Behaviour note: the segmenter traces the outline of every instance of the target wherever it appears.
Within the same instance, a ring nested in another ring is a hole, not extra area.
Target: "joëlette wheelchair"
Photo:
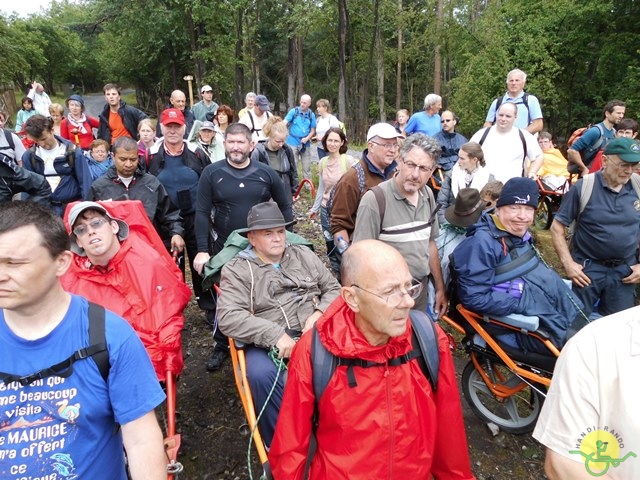
[[[535,226],[541,229],[549,229],[553,221],[554,216],[560,207],[564,194],[569,190],[576,178],[572,177],[566,180],[564,184],[557,188],[555,188],[545,183],[542,178],[537,177],[536,181],[538,186],[540,197],[538,206],[535,213],[534,222]]]
[[[553,369],[560,352],[543,331],[539,330],[539,318],[515,314],[501,318],[492,318],[475,313],[458,303],[441,319],[463,335],[461,346],[469,356],[469,360],[464,369],[461,380],[463,395],[474,413],[485,422],[495,424],[502,430],[509,433],[520,434],[532,432],[550,384]],[[513,345],[514,334],[524,334],[541,343],[548,350],[548,354],[525,353],[519,348]]]
[[[272,480],[272,476],[266,448],[261,436],[257,423],[257,416],[252,395],[247,377],[247,371],[244,347],[244,344],[240,343],[229,337],[230,356],[231,356],[233,372],[236,385],[248,426],[260,462],[262,466],[263,472],[261,479],[268,480]],[[221,291],[218,285],[213,286],[217,296],[221,296]],[[252,468],[248,465],[249,470]]]

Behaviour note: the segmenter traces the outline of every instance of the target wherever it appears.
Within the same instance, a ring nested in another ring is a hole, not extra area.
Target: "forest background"
[[[637,119],[640,103],[640,0],[277,0],[81,0],[74,2],[54,0],[48,10],[26,18],[0,16],[0,83],[22,92],[36,79],[45,83],[50,94],[70,84],[83,93],[100,91],[104,83],[115,82],[135,89],[138,105],[154,116],[174,88],[188,91],[184,76],[193,75],[195,102],[201,85],[211,84],[216,102],[241,109],[245,92],[265,93],[281,112],[297,104],[302,93],[330,100],[338,117],[346,123],[350,138],[363,143],[366,128],[376,120],[393,120],[397,109],[421,110],[424,96],[433,91],[443,96],[444,105],[461,116],[459,130],[468,136],[481,127],[491,100],[505,91],[506,72],[517,67],[528,73],[527,90],[540,98],[546,128],[562,141],[574,128],[601,120],[603,104],[615,98],[628,102],[627,116]]]

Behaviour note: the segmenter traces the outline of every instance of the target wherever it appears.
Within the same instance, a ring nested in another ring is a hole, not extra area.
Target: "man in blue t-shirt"
[[[526,84],[527,77],[526,73],[518,69],[514,69],[508,73],[506,82],[507,86],[507,90],[503,97],[493,100],[486,117],[484,128],[490,127],[496,123],[497,113],[501,104],[506,103],[512,103],[516,105],[518,110],[517,115],[516,128],[525,129],[532,134],[542,131],[543,127],[543,116],[538,98],[524,91]]]
[[[634,306],[635,287],[640,281],[640,264],[638,260],[638,240],[640,233],[640,201],[637,193],[639,180],[633,172],[640,163],[640,146],[631,138],[618,138],[609,142],[604,150],[602,170],[581,179],[565,195],[551,227],[553,243],[567,276],[573,283],[573,290],[583,302],[588,316],[598,300],[598,310],[601,315],[608,315]],[[576,222],[570,248],[566,239],[566,227]],[[592,180],[591,195],[583,196],[586,180]]]
[[[110,367],[106,382],[94,358],[81,356],[74,362],[53,372],[51,367],[90,345],[88,303],[84,298],[64,292],[60,280],[72,261],[69,237],[61,220],[48,210],[32,202],[8,202],[0,206],[0,342],[0,449],[0,479],[37,478],[127,479],[123,448],[127,455],[129,471],[132,479],[166,479],[166,462],[162,434],[153,411],[165,399],[148,356],[136,334],[126,321],[106,311],[104,333]],[[107,224],[89,227],[106,228]]]
[[[311,97],[305,94],[300,97],[300,106],[295,107],[288,112],[284,120],[285,123],[289,125],[289,133],[286,142],[292,149],[294,153],[297,168],[298,164],[302,163],[302,172],[304,178],[311,179],[311,155],[310,151],[311,143],[311,139],[315,137],[316,129],[316,116],[310,108],[311,102]]]
[[[423,111],[414,113],[410,118],[405,128],[405,133],[408,136],[414,133],[422,133],[429,136],[435,136],[441,129],[441,119],[439,113],[442,107],[442,99],[438,94],[431,93],[425,97]]]
[[[615,132],[614,127],[624,118],[626,107],[624,102],[617,100],[612,100],[606,104],[603,110],[604,117],[603,121],[586,130],[571,146],[567,152],[567,158],[572,165],[573,163],[579,174],[584,175],[592,171],[591,166],[600,151],[604,149],[609,141],[615,137]]]

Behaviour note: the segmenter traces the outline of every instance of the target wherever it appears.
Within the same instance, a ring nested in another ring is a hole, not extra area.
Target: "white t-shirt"
[[[542,155],[542,151],[537,142],[534,136],[525,130],[521,130],[525,139],[526,149],[525,153],[521,139],[517,128],[513,127],[509,132],[503,133],[499,132],[496,127],[492,127],[482,146],[486,167],[490,173],[494,175],[495,179],[504,183],[508,180],[515,177],[522,177],[525,155],[532,161]],[[479,143],[484,133],[484,128],[474,134],[470,141]]]
[[[58,142],[57,146],[50,150],[47,150],[41,147],[36,147],[36,155],[44,161],[44,175],[51,187],[52,192],[54,191],[61,181],[61,177],[55,174],[57,174],[54,168],[54,158],[65,156],[66,150],[66,146]]]
[[[316,136],[320,139],[324,138],[324,136],[329,129],[333,127],[340,128],[340,122],[334,115],[330,114],[325,118],[318,115],[316,118]]]
[[[640,394],[640,382],[637,377],[640,370],[640,307],[635,307],[595,321],[585,327],[564,347],[554,371],[552,383],[533,435],[541,443],[558,454],[582,464],[586,462],[585,455],[596,452],[595,440],[609,442],[601,456],[607,455],[613,459],[621,460],[633,451],[638,457],[629,456],[616,466],[609,464],[607,475],[615,480],[640,479],[640,410],[637,405]],[[589,467],[594,471],[601,472],[607,463],[589,461]]]
[[[270,112],[264,112],[262,116],[257,116],[254,111],[248,111],[247,114],[242,117],[238,122],[245,125],[252,130],[252,137],[254,142],[266,139],[263,130],[262,130],[267,121],[272,115]]]

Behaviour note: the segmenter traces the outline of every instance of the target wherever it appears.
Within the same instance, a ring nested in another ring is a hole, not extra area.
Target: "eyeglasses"
[[[638,166],[634,163],[630,163],[622,161],[623,162],[618,162],[614,161],[609,158],[605,157],[611,163],[617,168],[621,170],[633,170]]]
[[[383,147],[385,150],[390,151],[398,150],[399,146],[397,143],[380,143],[373,141],[370,142],[374,144]]]
[[[403,161],[405,167],[412,171],[417,168],[418,168],[419,172],[427,174],[433,172],[437,166],[433,165],[428,167],[423,165],[418,165],[410,161]]]
[[[73,229],[73,233],[78,237],[83,236],[88,233],[88,227],[95,231],[101,227],[109,221],[104,218],[97,218],[86,224],[77,226]]]
[[[442,118],[441,123],[448,123],[453,121],[453,119],[443,119]]]
[[[422,283],[412,282],[412,285],[409,287],[405,287],[404,291],[399,289],[387,295],[381,295],[370,291],[363,288],[356,284],[352,284],[351,286],[359,289],[365,292],[375,296],[385,301],[389,305],[394,307],[399,305],[403,299],[404,295],[409,295],[413,300],[417,299],[422,291],[423,286]]]

